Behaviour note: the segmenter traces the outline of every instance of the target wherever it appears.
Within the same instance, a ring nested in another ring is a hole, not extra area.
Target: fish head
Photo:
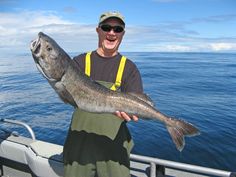
[[[34,60],[39,71],[50,81],[56,81],[61,80],[62,77],[69,63],[68,59],[70,59],[70,58],[64,50],[51,38],[45,34],[39,31],[38,35],[37,39],[36,39],[31,42],[30,47]]]

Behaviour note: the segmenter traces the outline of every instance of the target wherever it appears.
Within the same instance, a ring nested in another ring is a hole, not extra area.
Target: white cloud
[[[16,13],[0,13],[0,49],[13,52],[29,52],[29,44],[32,39],[36,38],[37,33],[41,31],[53,36],[61,44],[68,49],[77,51],[81,51],[79,47],[82,47],[82,50],[85,50],[91,46],[91,40],[93,44],[96,38],[95,27],[92,25],[84,25],[77,23],[71,21],[65,20],[61,17],[55,12],[51,11],[23,11]],[[83,40],[86,39],[86,42]]]
[[[187,52],[191,51],[191,48],[189,46],[175,45],[168,45],[164,47],[167,49],[165,50],[172,52]]]
[[[71,22],[63,20],[59,17],[54,14],[54,12],[46,12],[40,11],[36,12],[26,11],[22,11],[24,12],[16,13],[0,13],[0,34],[4,35],[11,35],[18,34],[25,30],[30,30],[26,32],[31,32],[30,29],[30,28],[34,27],[38,27],[51,24],[72,24]]]
[[[166,52],[189,52],[194,50],[194,48],[192,47],[179,44],[180,45],[168,44],[148,44],[142,47],[144,48],[142,49],[151,51]]]
[[[236,50],[236,43],[213,43],[209,45],[212,50],[215,51],[223,51],[232,50]]]
[[[51,11],[22,11],[17,13],[0,13],[0,46],[1,54],[3,51],[10,52],[29,52],[29,44],[32,39],[36,38],[37,33],[41,31],[46,33],[53,37],[66,52],[85,52],[93,50],[97,47],[97,35],[95,29],[97,24],[84,24],[63,19],[58,13]],[[229,38],[201,38],[196,32],[187,30],[184,25],[178,25],[170,23],[171,24],[157,24],[157,26],[127,26],[125,37],[120,49],[122,51],[151,51],[184,52],[190,52],[213,51],[217,52],[222,51],[236,51],[236,42],[234,38],[230,38],[231,40],[229,44]]]

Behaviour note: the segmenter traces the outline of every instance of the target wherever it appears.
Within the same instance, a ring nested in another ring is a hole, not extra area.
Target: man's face
[[[118,49],[124,35],[125,31],[121,29],[122,28],[124,29],[124,25],[122,25],[118,19],[112,18],[111,18],[102,23],[97,29],[97,31],[99,39],[99,47],[103,47],[101,48],[105,51],[103,52],[116,52]],[[111,29],[110,27],[115,27]],[[121,28],[119,28],[120,26]]]

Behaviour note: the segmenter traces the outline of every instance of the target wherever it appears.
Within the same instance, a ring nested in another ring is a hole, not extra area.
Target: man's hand
[[[117,111],[116,110],[115,115],[121,118],[122,119],[126,120],[127,121],[132,121],[130,120],[137,121],[138,121],[138,117],[134,115],[131,116],[133,117],[131,117],[124,112]]]

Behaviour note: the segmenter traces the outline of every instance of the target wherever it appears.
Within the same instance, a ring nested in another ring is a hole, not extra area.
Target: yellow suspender
[[[115,91],[116,90],[121,86],[121,83],[124,69],[126,61],[126,57],[125,56],[121,56],[123,57],[121,58],[117,74],[115,84],[114,83],[110,89]],[[90,76],[91,68],[91,52],[90,52],[86,54],[85,61],[85,74],[89,76]]]
[[[110,89],[115,91],[116,90],[121,86],[121,82],[122,78],[125,65],[126,61],[126,57],[125,56],[121,56],[123,57],[121,58],[117,74],[115,84],[114,83]]]
[[[91,57],[91,52],[89,52],[86,54],[85,65],[85,74],[88,76],[90,76],[91,64],[91,59],[90,55]]]

